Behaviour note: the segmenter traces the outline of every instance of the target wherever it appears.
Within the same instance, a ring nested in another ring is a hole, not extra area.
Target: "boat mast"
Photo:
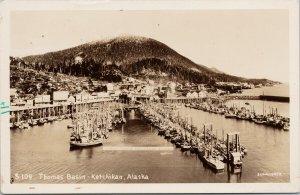
[[[76,133],[79,134],[78,121],[79,117],[78,119],[79,116],[78,115],[77,104],[75,104],[75,111],[76,115],[75,113],[76,119],[75,123],[76,121],[75,127]]]
[[[225,141],[224,134],[224,129],[222,129],[222,135],[223,143]]]
[[[193,121],[191,116],[191,134],[193,130],[193,127],[192,129],[193,126]]]
[[[263,101],[263,116],[265,116],[264,103],[264,98]],[[263,94],[264,96],[264,92],[263,90]]]
[[[218,140],[218,130],[216,128],[216,144]]]
[[[204,144],[206,144],[206,129],[204,124]]]

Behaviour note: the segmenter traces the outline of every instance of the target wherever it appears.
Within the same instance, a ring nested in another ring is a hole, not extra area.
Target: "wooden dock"
[[[32,106],[11,106],[10,115],[11,119],[11,123],[12,121],[17,122],[25,120],[23,118],[27,116],[32,116],[33,119],[46,118],[46,117],[55,116],[61,116],[67,114],[71,114],[75,111],[76,105],[79,112],[82,111],[87,110],[92,108],[94,104],[104,104],[108,102],[113,102],[117,100],[110,99],[106,99],[104,100],[95,100],[83,102],[68,103],[56,104],[48,104]]]

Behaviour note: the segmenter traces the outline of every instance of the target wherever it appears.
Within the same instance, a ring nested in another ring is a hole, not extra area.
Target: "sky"
[[[14,11],[11,15],[10,39],[12,56],[20,57],[60,50],[79,45],[88,42],[126,35],[132,35],[149,37],[164,43],[174,50],[198,64],[216,68],[226,73],[247,78],[265,78],[277,81],[288,82],[289,78],[289,16],[287,10],[210,10],[168,11],[164,10],[158,11],[109,11],[91,10],[89,11]]]

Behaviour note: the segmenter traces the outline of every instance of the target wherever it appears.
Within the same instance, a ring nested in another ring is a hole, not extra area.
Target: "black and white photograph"
[[[299,1],[289,1],[280,9],[204,9],[196,7],[184,8],[168,8],[162,0],[163,8],[141,7],[134,9],[120,6],[90,9],[93,5],[85,4],[80,9],[72,4],[67,8],[63,6],[46,10],[46,5],[32,9],[10,8],[8,13],[7,40],[8,48],[1,47],[7,64],[1,64],[1,122],[1,151],[7,160],[1,159],[1,170],[6,173],[4,182],[11,189],[3,192],[42,193],[35,185],[50,184],[54,186],[60,184],[78,186],[79,193],[91,191],[79,191],[87,184],[100,187],[105,184],[123,184],[104,192],[205,192],[206,187],[209,192],[236,192],[234,187],[227,189],[229,185],[238,185],[237,192],[243,192],[242,184],[266,184],[266,192],[273,192],[281,186],[290,185],[284,192],[299,192],[299,185],[295,185],[299,180],[299,164],[295,164],[299,151],[299,65],[298,42],[293,43],[291,37],[295,37],[292,19],[291,5],[299,5]],[[146,188],[142,191],[125,186],[138,186],[144,184],[165,185],[163,190]],[[19,185],[24,191],[10,191]],[[277,188],[272,188],[268,184],[276,184]],[[251,188],[245,188],[245,192],[252,192]],[[183,184],[194,185],[191,189]],[[220,183],[225,188],[217,187]]]

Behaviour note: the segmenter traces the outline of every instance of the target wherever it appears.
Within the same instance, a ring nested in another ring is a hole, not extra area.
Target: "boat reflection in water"
[[[95,147],[96,148],[98,148],[98,146],[92,146],[94,147],[90,146],[92,147],[83,147],[85,148],[79,147],[70,147],[70,151],[73,155],[74,153],[76,157],[76,159],[80,159],[84,157],[88,159],[92,159],[93,157]]]

